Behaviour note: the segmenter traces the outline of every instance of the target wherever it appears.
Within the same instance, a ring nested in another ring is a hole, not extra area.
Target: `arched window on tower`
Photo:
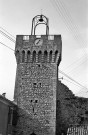
[[[25,62],[25,51],[23,49],[22,54],[22,62]]]
[[[56,62],[58,54],[58,51],[56,49],[55,53],[54,62]]]
[[[49,54],[49,62],[52,62],[52,49]]]
[[[42,62],[42,52],[40,50],[38,53],[38,62]]]
[[[47,62],[48,55],[47,51],[44,51],[44,62]]]
[[[16,58],[18,64],[20,61],[20,53],[18,49],[16,52]]]
[[[36,51],[33,51],[32,60],[34,62],[36,62]]]
[[[30,56],[31,54],[29,50],[27,53],[27,62],[30,62]]]

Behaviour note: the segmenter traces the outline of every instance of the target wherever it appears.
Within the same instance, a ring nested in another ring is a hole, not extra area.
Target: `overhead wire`
[[[75,71],[79,68],[80,68],[80,65],[84,65],[84,62],[85,64],[88,60],[88,59],[87,57],[84,61],[80,61],[82,62],[78,65],[75,66],[77,67],[75,67],[71,70],[68,72],[68,74],[72,72],[73,72],[73,74],[75,73],[72,71],[76,70]],[[78,74],[77,72],[76,76]]]
[[[71,83],[75,85],[76,86],[81,88],[81,86],[77,85],[78,84],[71,82],[73,81],[70,81],[63,77],[63,80],[67,80],[66,81]]]
[[[62,79],[64,80],[80,88],[82,87],[78,85],[64,78]],[[83,94],[88,92],[88,90],[86,91],[83,90],[85,89],[82,90],[74,95],[77,95],[83,93]]]
[[[4,32],[1,30],[0,29],[0,33],[10,40],[11,41],[15,43],[15,40],[9,36]]]
[[[72,20],[71,17],[68,17],[69,14],[69,11],[68,14],[66,14],[67,12],[63,10],[65,9],[65,6],[62,8],[61,3],[58,3],[58,1],[57,0],[54,0],[54,1],[51,0],[52,4],[53,4],[57,12],[58,12],[58,15],[60,15],[60,16],[63,19],[63,21],[65,24],[67,29],[70,31],[73,37],[75,37],[76,41],[78,41],[78,39],[76,35],[79,35],[79,33],[77,31],[75,27],[73,27],[73,22],[72,21],[70,22],[70,20]],[[83,47],[83,43],[81,42],[81,44],[80,44]],[[83,48],[83,52],[85,52],[84,48]],[[74,29],[75,29],[75,32]],[[78,34],[75,33],[78,33]],[[80,39],[82,39],[80,38]],[[60,1],[59,1],[60,2]],[[59,5],[58,5],[59,4]]]
[[[64,71],[59,70],[61,74],[62,74],[68,78],[72,81],[76,83],[78,85],[88,90],[88,88],[85,87],[79,83],[69,76],[63,72]],[[4,46],[13,51],[15,51],[13,49],[4,44],[5,43],[0,42],[0,44],[4,45]]]
[[[82,46],[84,43],[87,44],[83,38],[81,37],[82,38],[78,37],[81,36],[80,33],[79,28],[79,24],[78,26],[76,22],[75,24],[70,13],[68,10],[67,6],[66,5],[63,0],[58,0],[60,1],[57,0],[57,1],[62,7],[64,14],[66,14],[66,18],[68,18],[68,22],[69,21],[72,28],[72,30],[76,36],[76,37],[80,38],[81,42],[83,42]]]
[[[59,70],[59,72],[65,76],[72,81],[75,82],[75,83],[83,88],[85,88],[87,91],[88,89],[87,87],[86,89],[86,87],[82,85],[78,82],[63,72],[64,71]]]
[[[15,36],[14,36],[8,32],[8,31],[1,27],[0,28],[1,29],[5,31],[5,32],[15,39]]]
[[[15,51],[13,49],[9,47],[5,44],[1,42],[0,43],[0,44],[4,46],[13,51]]]
[[[79,31],[77,27],[73,22],[71,16],[69,18],[69,13],[66,8],[67,7],[62,5],[64,4],[59,0],[59,2],[56,0],[54,0],[54,4],[52,0],[51,3],[52,1],[52,5],[53,3],[56,8],[54,9],[57,9],[58,15],[59,13],[62,19],[63,17],[63,20],[67,27],[71,32],[73,36],[74,36],[77,41],[78,39],[77,35],[78,36],[79,34],[80,36]],[[81,43],[82,48],[84,44],[84,48],[85,46],[85,43],[82,41],[80,41]],[[85,51],[83,47],[83,52],[85,52]],[[80,59],[82,59],[81,57]],[[59,5],[58,6],[58,4],[59,4]],[[81,39],[81,38],[80,37],[80,39]],[[78,61],[78,60],[77,59],[77,61]],[[65,69],[66,69],[66,68],[65,67]]]
[[[73,35],[73,37],[75,37],[76,41],[78,41],[78,42],[82,43],[80,44],[83,47],[84,44],[84,47],[85,47],[85,44],[84,43],[85,41],[83,41],[81,40],[82,39],[82,37],[81,38],[78,35],[80,35],[80,33],[77,26],[75,25],[75,23],[73,22],[72,18],[69,12],[68,12],[68,10],[67,10],[66,5],[63,5],[62,1],[59,0],[59,1],[58,0],[54,0],[55,3],[56,3],[56,5],[61,13],[61,14],[66,25],[67,24],[67,28],[71,31],[71,33]],[[81,40],[81,41],[80,41]]]
[[[86,55],[83,55],[83,57],[81,57],[73,62],[69,65],[66,67],[65,67],[64,71],[66,71],[70,69],[72,67],[73,68],[73,66],[77,64],[77,65],[82,62],[83,59],[84,61],[84,58],[87,58]],[[74,69],[72,69],[72,70],[73,70]]]

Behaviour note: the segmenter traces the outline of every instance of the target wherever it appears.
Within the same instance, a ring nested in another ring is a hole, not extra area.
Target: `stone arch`
[[[38,62],[42,62],[42,52],[41,49],[38,53]]]
[[[30,62],[30,58],[31,54],[29,50],[27,52],[27,62]]]
[[[55,63],[58,55],[58,50],[56,50],[55,53],[54,61]]]
[[[21,62],[20,61],[20,54],[19,50],[16,51],[16,55],[17,63]]]
[[[22,54],[22,62],[25,62],[25,51],[23,49]]]
[[[36,62],[36,51],[34,49],[32,56],[32,62]]]
[[[52,49],[49,53],[49,62],[52,62]]]
[[[44,54],[44,59],[43,57],[45,63],[46,61],[47,63],[48,53],[45,49]]]

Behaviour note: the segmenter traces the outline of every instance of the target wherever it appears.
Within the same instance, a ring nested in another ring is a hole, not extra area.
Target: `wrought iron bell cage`
[[[32,24],[31,35],[35,35],[35,31],[37,26],[40,24],[45,24],[46,26],[46,35],[49,35],[49,21],[47,17],[41,14],[42,15],[39,15],[35,16],[32,20]]]

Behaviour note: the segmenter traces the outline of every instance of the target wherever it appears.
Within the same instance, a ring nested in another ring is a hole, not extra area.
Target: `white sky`
[[[88,26],[88,4],[87,0],[7,0],[0,0],[0,26],[6,30],[14,36],[22,34],[25,35],[30,35],[31,33],[32,18],[37,15],[41,13],[41,8],[43,14],[49,18],[49,24],[50,34],[61,34],[62,36],[62,61],[60,65],[60,70],[64,72],[82,85],[88,88],[88,81],[87,83],[88,77]],[[6,91],[6,97],[12,100],[13,100],[14,89],[16,72],[16,62],[14,52],[0,44],[0,94],[1,94]],[[62,83],[66,84],[73,92],[74,93],[78,95],[88,97],[88,92],[86,92],[88,89],[83,88],[73,84],[67,81],[71,81],[63,75],[59,74],[60,77],[64,76],[64,80],[62,80]],[[0,34],[0,42],[2,42],[7,45],[13,49],[15,49],[15,44],[11,41],[10,41]],[[45,30],[43,25],[42,25],[38,27],[37,28],[37,34],[39,35],[44,34]],[[41,30],[42,28],[42,32],[40,32]]]

